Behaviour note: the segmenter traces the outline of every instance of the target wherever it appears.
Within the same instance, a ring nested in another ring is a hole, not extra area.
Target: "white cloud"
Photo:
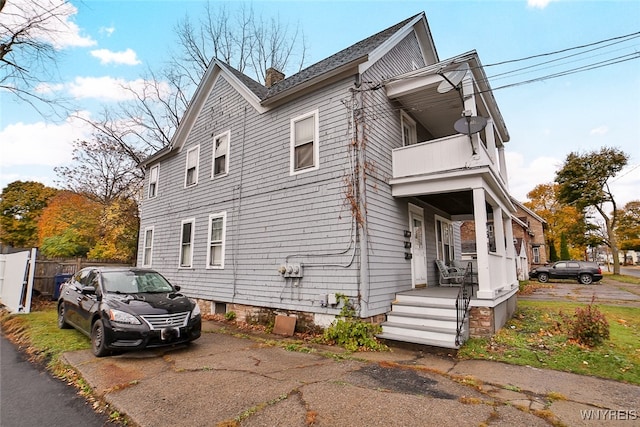
[[[72,19],[78,12],[77,8],[65,0],[16,0],[7,2],[2,12],[3,18],[3,27],[9,28],[13,32],[19,29],[30,29],[29,34],[33,39],[48,43],[57,49],[63,49],[69,47],[84,47],[96,45],[96,41],[90,37],[82,35],[79,27]],[[37,26],[33,25],[34,20],[39,21]]]
[[[118,52],[114,52],[107,49],[99,49],[90,51],[91,55],[99,59],[100,59],[101,64],[109,64],[111,63],[129,65],[137,65],[141,63],[137,56],[136,52],[129,48],[124,51]]]
[[[527,201],[526,194],[532,190],[538,185],[553,182],[555,177],[555,173],[562,164],[561,160],[551,157],[538,157],[532,160],[527,164],[522,154],[515,152],[505,152],[510,193],[519,201]]]
[[[76,118],[68,118],[64,123],[54,124],[42,122],[28,123],[19,122],[7,125],[4,129],[0,130],[0,139],[2,143],[2,155],[0,159],[0,167],[8,167],[34,165],[45,166],[56,166],[71,160],[71,143],[78,139],[87,138],[91,133],[91,127],[83,121]]]
[[[527,0],[527,2],[528,6],[534,8],[543,9],[547,7],[549,3],[556,0]]]
[[[147,87],[153,83],[144,79],[128,80],[106,76],[102,77],[76,77],[74,82],[68,84],[67,88],[72,95],[77,98],[94,98],[103,100],[120,101],[130,100],[134,98],[132,91],[139,93],[143,93]],[[159,83],[163,95],[169,91],[167,83]]]
[[[603,125],[593,129],[590,131],[590,135],[604,135],[608,133],[609,129],[607,126]]]
[[[102,34],[106,34],[108,38],[109,37],[115,32],[115,27],[111,26],[112,27],[102,27],[99,29],[99,33]]]
[[[41,94],[45,95],[48,94],[62,90],[65,86],[62,84],[61,84],[39,83],[34,89],[35,92]]]

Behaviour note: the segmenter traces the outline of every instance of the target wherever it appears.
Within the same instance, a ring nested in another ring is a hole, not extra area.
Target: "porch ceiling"
[[[458,133],[454,129],[454,123],[461,117],[464,108],[458,92],[453,89],[447,93],[441,94],[437,92],[437,83],[426,87],[419,91],[405,95],[400,96],[396,99],[405,111],[407,111],[431,133],[434,138],[440,138]]]
[[[470,190],[466,191],[463,191],[451,193],[444,193],[424,195],[418,196],[418,199],[454,216],[455,215],[460,215],[473,214],[473,192]]]

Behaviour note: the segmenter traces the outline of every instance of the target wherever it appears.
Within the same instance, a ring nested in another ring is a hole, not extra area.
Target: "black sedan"
[[[601,269],[597,264],[591,262],[579,261],[560,261],[556,262],[550,266],[536,267],[529,272],[530,279],[538,279],[539,282],[545,283],[552,279],[573,279],[578,280],[581,284],[588,285],[601,280],[603,276]]]
[[[201,336],[201,317],[200,310],[196,302],[179,293],[180,287],[172,285],[159,273],[150,269],[102,267],[88,267],[79,271],[66,283],[62,285],[58,302],[58,327],[63,328],[73,327],[90,337],[94,354],[98,357],[108,355],[114,350],[137,350],[149,347],[156,347],[191,342]]]

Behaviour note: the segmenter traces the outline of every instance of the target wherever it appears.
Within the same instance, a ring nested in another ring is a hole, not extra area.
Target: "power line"
[[[593,46],[615,40],[627,39],[631,39],[640,36],[640,32],[635,32],[624,35],[602,40],[595,42],[583,45],[576,46],[555,51],[530,56],[516,59],[508,60],[491,64],[484,65],[485,68],[495,66],[502,65],[510,63],[518,62],[541,57],[549,56],[573,50],[582,49],[588,47]]]

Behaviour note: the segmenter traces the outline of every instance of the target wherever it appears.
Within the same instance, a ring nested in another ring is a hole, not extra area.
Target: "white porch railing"
[[[465,135],[458,134],[452,136],[420,143],[395,149],[392,152],[392,168],[393,178],[398,178],[421,175],[427,175],[442,172],[487,166],[494,170],[495,175],[504,179],[500,173],[499,166],[482,142],[478,133],[473,138],[477,154],[473,155],[469,137]]]

